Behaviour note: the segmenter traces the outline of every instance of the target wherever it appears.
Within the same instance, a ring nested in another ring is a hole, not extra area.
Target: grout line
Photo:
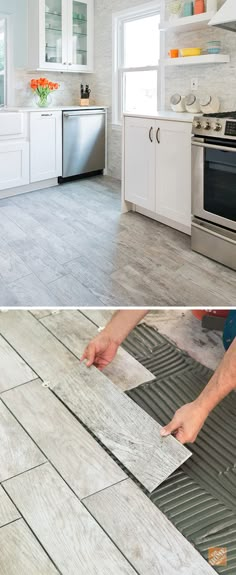
[[[87,496],[82,498],[80,501],[82,502],[86,501],[91,498],[92,498],[98,494],[99,494],[111,488],[115,487],[115,486],[128,480],[129,478],[130,480],[129,476],[128,476],[104,488],[94,492]]]
[[[0,529],[2,529],[7,526],[12,524],[13,523],[18,522],[16,521],[21,521],[23,519],[21,514],[20,517],[17,518],[4,524],[5,525],[0,525]]]
[[[1,331],[0,330],[0,335],[11,348],[23,361],[33,372],[37,376],[36,379],[41,379],[41,378],[34,368],[32,368],[32,367],[17,350],[7,338],[3,335]],[[12,311],[25,311],[27,312],[29,310],[25,309],[19,310],[19,308],[16,308]],[[1,314],[1,309],[0,312]],[[32,314],[31,315],[33,318]],[[28,313],[30,313],[29,311]]]
[[[27,469],[8,478],[0,482],[0,484],[4,489],[4,484],[13,479],[16,477],[18,477],[29,471],[36,469],[46,464],[49,461],[45,461],[41,463],[32,467],[32,468]]]
[[[31,383],[36,381],[39,380],[39,376],[38,378],[37,374],[35,378],[25,382],[22,382],[22,383],[9,388],[10,389],[3,390],[5,391],[0,392],[0,398],[6,393],[10,391],[18,388]]]
[[[55,567],[57,570],[59,575],[63,575],[63,574],[49,554],[41,542],[36,534],[33,530],[28,522],[24,516],[25,515],[22,515],[18,507],[15,503],[13,499],[6,489],[4,485],[2,483],[2,486],[6,494],[9,498],[19,513],[21,517],[27,526],[34,537],[38,542],[40,546],[44,551],[47,556],[51,562]]]

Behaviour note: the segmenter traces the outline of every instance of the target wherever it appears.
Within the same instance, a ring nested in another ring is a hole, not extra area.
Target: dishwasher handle
[[[89,115],[105,115],[106,113],[106,111],[105,110],[101,110],[95,109],[97,110],[86,111],[82,111],[75,114],[71,113],[63,113],[63,116],[66,118],[74,118]]]

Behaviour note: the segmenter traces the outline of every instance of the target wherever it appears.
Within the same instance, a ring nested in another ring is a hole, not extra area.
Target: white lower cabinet
[[[141,207],[151,210],[155,210],[155,147],[153,143],[155,125],[155,121],[147,119],[132,117],[125,117],[125,155],[124,168],[125,190],[125,200],[133,203]]]
[[[126,116],[124,122],[124,197],[125,201],[131,202],[138,207],[143,208],[153,213],[153,217],[163,222],[190,233],[191,221],[191,123],[186,122],[152,119]]]
[[[25,141],[17,141],[13,140],[8,142],[4,141],[0,141],[0,190],[3,190],[29,184],[29,143]]]
[[[191,132],[192,124],[176,121],[157,121],[158,129],[158,142],[156,146],[156,212],[162,216],[186,226],[191,227]]]
[[[30,182],[32,183],[44,180],[60,177],[62,174],[62,112],[41,112],[34,112],[30,113]]]

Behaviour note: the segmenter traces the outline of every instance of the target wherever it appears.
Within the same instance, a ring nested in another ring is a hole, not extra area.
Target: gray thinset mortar
[[[195,443],[190,447],[193,455],[185,464],[152,493],[150,497],[153,502],[198,550],[204,558],[208,560],[208,549],[212,547],[227,547],[228,566],[214,567],[218,573],[226,575],[236,575],[236,393],[227,396],[208,418]],[[212,372],[178,349],[154,329],[142,324],[135,329],[126,340],[123,347],[155,375],[156,379],[152,382],[143,384],[128,392],[128,395],[156,420],[163,425],[170,421],[175,411],[182,405],[195,399],[210,379]]]

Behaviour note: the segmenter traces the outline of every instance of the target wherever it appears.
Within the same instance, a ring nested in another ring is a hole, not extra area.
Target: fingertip
[[[167,437],[169,434],[168,430],[166,428],[162,428],[160,431],[160,435],[163,437]]]

